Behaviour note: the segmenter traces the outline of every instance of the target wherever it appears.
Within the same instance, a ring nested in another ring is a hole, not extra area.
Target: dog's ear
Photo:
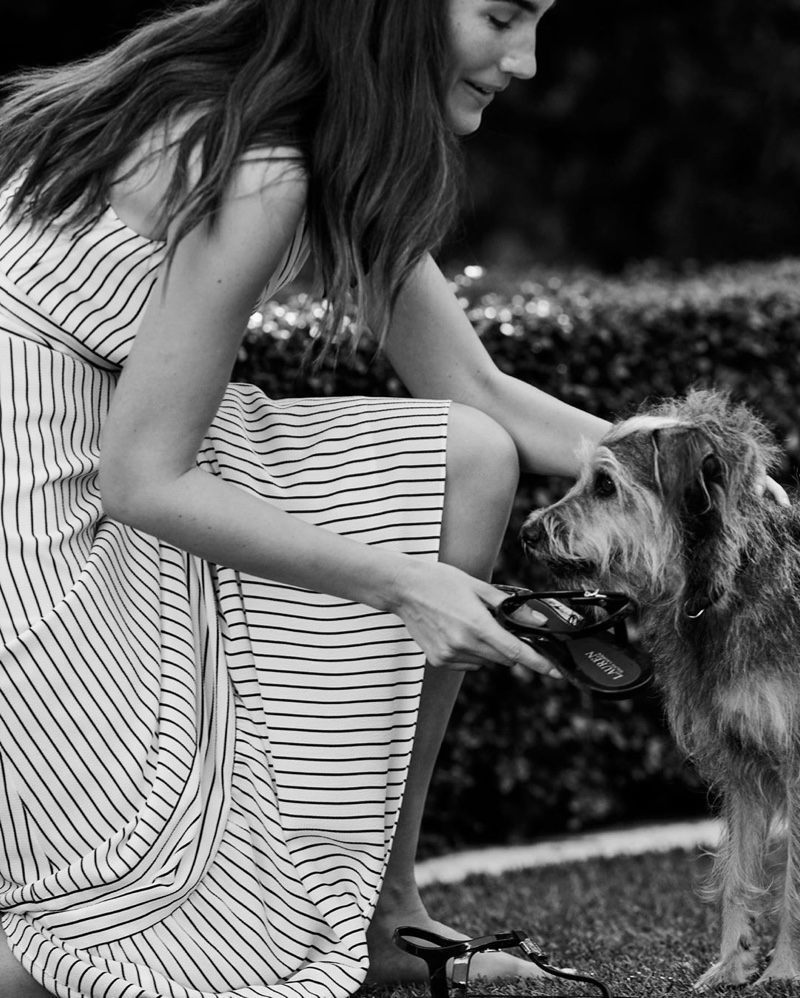
[[[654,479],[665,502],[687,521],[696,521],[693,527],[699,526],[701,521],[717,510],[724,499],[727,472],[724,463],[716,453],[710,440],[701,430],[693,427],[672,427],[654,430]]]
[[[684,498],[686,513],[694,518],[706,516],[714,507],[718,506],[724,493],[726,477],[724,467],[720,459],[714,452],[709,450],[700,460],[698,472],[687,488]]]
[[[681,604],[687,617],[695,617],[717,602],[729,588],[732,561],[726,526],[730,471],[725,462],[715,450],[712,442],[703,431],[693,427],[673,427],[655,431],[656,474],[660,484],[663,502],[678,518],[683,547],[685,578]]]

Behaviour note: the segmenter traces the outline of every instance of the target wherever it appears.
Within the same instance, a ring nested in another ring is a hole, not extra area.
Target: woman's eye
[[[499,30],[508,30],[511,26],[511,19],[505,21],[499,18],[489,15],[488,14],[488,19],[492,26]]]
[[[596,472],[593,483],[593,490],[596,495],[601,498],[608,498],[612,496],[616,493],[616,485],[612,478],[605,472]]]

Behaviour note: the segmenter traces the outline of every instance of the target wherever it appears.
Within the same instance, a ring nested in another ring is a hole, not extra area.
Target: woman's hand
[[[399,595],[390,607],[404,622],[425,653],[429,665],[463,671],[473,670],[489,664],[504,665],[517,671],[521,668],[552,676],[560,675],[552,664],[523,641],[503,628],[493,616],[492,609],[500,604],[508,595],[490,584],[474,578],[454,567],[440,563],[434,564],[410,559],[402,578],[397,580]],[[545,624],[545,617],[533,613],[530,623]]]
[[[776,501],[780,506],[787,507],[791,505],[790,501],[786,492],[780,484],[764,473],[759,479],[756,484],[756,491],[759,496],[766,494]]]

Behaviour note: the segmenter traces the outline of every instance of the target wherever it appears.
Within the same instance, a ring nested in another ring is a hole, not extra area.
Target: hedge
[[[564,400],[605,417],[627,414],[646,399],[683,393],[691,385],[717,385],[750,404],[772,424],[786,454],[776,477],[788,487],[796,483],[800,461],[798,402],[800,395],[800,261],[718,267],[701,272],[669,273],[646,267],[614,279],[597,274],[545,275],[508,287],[474,267],[454,277],[452,284],[468,316],[500,367]],[[569,685],[536,677],[521,682],[499,667],[467,676],[441,755],[428,801],[421,846],[422,855],[486,843],[511,843],[605,824],[704,814],[708,808],[708,792],[677,752],[663,724],[658,697],[620,702],[592,701]],[[253,382],[273,396],[328,394],[402,395],[405,391],[385,360],[363,344],[351,361],[327,362],[317,372],[302,363],[320,305],[312,296],[297,293],[270,304],[253,318],[233,378]],[[528,509],[553,502],[570,485],[564,480],[532,476],[521,482],[512,521],[496,570],[496,581],[542,587],[548,582],[539,569],[524,562],[516,538]]]

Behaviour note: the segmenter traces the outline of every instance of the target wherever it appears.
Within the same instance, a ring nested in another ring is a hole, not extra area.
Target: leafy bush
[[[800,261],[719,267],[698,274],[674,274],[646,268],[612,281],[590,273],[546,277],[497,290],[476,267],[456,276],[452,284],[471,321],[501,368],[567,401],[605,417],[628,413],[647,398],[682,394],[691,384],[721,385],[759,411],[774,427],[786,455],[776,477],[786,485],[795,483],[800,465],[800,438],[797,415],[800,392]],[[677,753],[663,724],[658,698],[621,702],[592,701],[569,685],[537,678],[522,684],[500,667],[467,677],[434,778],[425,819],[422,850],[428,853],[480,843],[525,841],[533,837],[616,822],[704,813],[708,804],[705,790]],[[326,363],[316,373],[302,363],[319,304],[307,295],[292,295],[253,318],[234,376],[258,384],[270,395],[339,394],[399,395],[405,392],[385,360],[360,346],[352,362]],[[532,475],[521,484],[508,534],[496,571],[497,581],[543,587],[547,583],[540,570],[524,562],[515,536],[528,509],[553,502],[570,483]]]

